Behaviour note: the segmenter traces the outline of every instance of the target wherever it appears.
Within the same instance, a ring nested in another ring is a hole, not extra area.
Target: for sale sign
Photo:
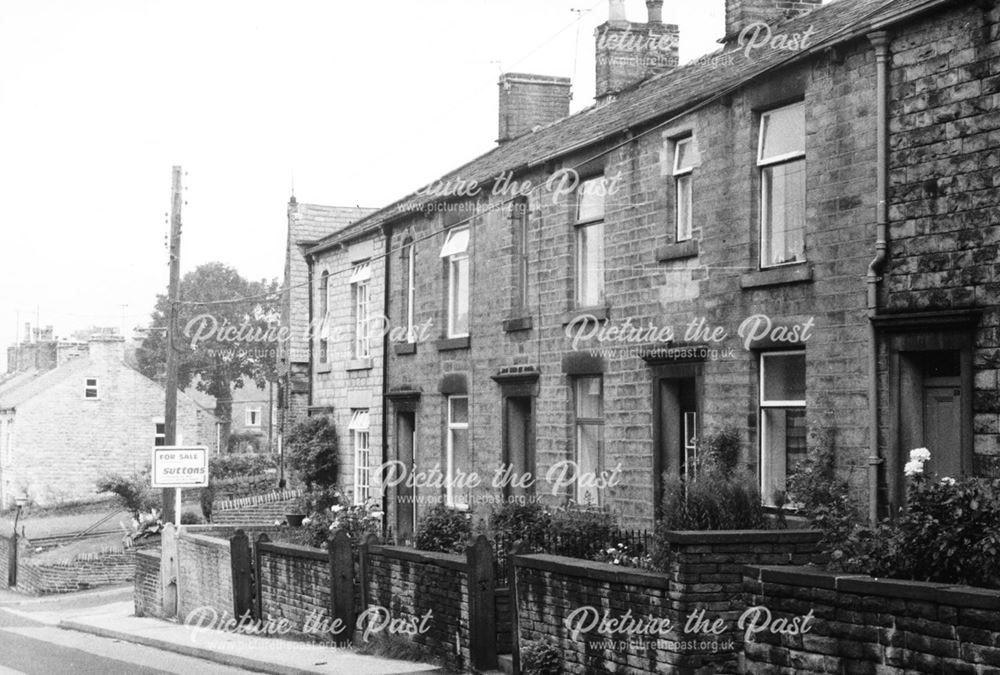
[[[204,487],[208,485],[208,448],[203,447],[160,446],[153,449],[152,466],[152,488],[171,488]]]

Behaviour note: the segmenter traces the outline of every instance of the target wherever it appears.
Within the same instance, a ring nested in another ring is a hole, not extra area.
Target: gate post
[[[234,616],[238,619],[249,613],[252,617],[254,613],[253,573],[249,538],[243,530],[239,528],[230,539],[230,550],[234,612]]]
[[[468,605],[470,633],[470,655],[472,668],[480,670],[492,670],[498,667],[496,643],[496,628],[494,574],[494,555],[493,546],[484,535],[478,535],[467,549]]]
[[[329,555],[331,608],[334,625],[342,625],[349,636],[353,635],[354,625],[354,559],[352,551],[350,538],[344,530],[338,529],[330,539],[328,547]]]

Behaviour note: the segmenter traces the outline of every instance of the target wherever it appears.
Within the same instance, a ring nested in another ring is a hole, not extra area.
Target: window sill
[[[417,353],[417,347],[416,343],[397,343],[393,345],[393,351],[395,355],[412,355]]]
[[[741,275],[740,285],[741,289],[749,289],[799,283],[811,283],[813,279],[813,269],[811,263],[797,263],[751,272]]]
[[[665,245],[656,249],[655,254],[657,262],[664,262],[699,256],[699,240],[691,239],[685,241]]]
[[[518,331],[531,330],[533,327],[533,320],[531,316],[521,316],[506,319],[502,322],[503,330],[508,333]]]
[[[585,307],[572,310],[563,314],[562,323],[565,326],[575,322],[578,322],[584,319],[600,322],[608,320],[610,315],[610,306],[598,306],[596,307]]]
[[[463,336],[465,337],[445,338],[440,339],[434,344],[438,352],[466,349],[470,348],[471,342],[470,336]]]
[[[355,359],[348,361],[344,369],[349,372],[353,371],[370,370],[373,366],[372,359],[370,357],[366,358]]]
[[[332,364],[328,363],[321,363],[316,366],[316,373],[321,374],[330,373],[332,370]]]

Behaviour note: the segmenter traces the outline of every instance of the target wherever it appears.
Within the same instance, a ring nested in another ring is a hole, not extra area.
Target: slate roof
[[[803,33],[811,27],[814,32],[807,49],[796,52],[761,49],[753,50],[748,57],[735,41],[717,51],[670,71],[651,76],[605,105],[596,105],[499,146],[442,177],[440,181],[459,178],[489,186],[500,173],[535,166],[613,137],[632,128],[690,110],[702,103],[729,90],[733,90],[778,67],[803,60],[832,46],[858,37],[908,15],[944,4],[950,0],[835,0],[804,15],[773,27],[773,33]],[[377,228],[440,198],[410,194],[346,228],[341,236]]]
[[[358,220],[375,212],[375,208],[327,206],[305,203],[297,203],[297,216],[294,221],[291,236],[294,244],[313,244],[330,235],[338,232]]]

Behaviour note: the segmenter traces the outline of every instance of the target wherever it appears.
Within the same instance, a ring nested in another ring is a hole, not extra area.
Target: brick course
[[[757,634],[754,641],[745,643],[745,672],[772,675],[839,672],[887,674],[960,672],[978,675],[997,672],[1000,662],[1000,591],[903,580],[873,579],[865,575],[845,575],[808,568],[750,567],[746,570],[744,581],[749,604],[766,606],[777,620],[814,612],[811,630],[801,635],[781,635],[765,631]]]

